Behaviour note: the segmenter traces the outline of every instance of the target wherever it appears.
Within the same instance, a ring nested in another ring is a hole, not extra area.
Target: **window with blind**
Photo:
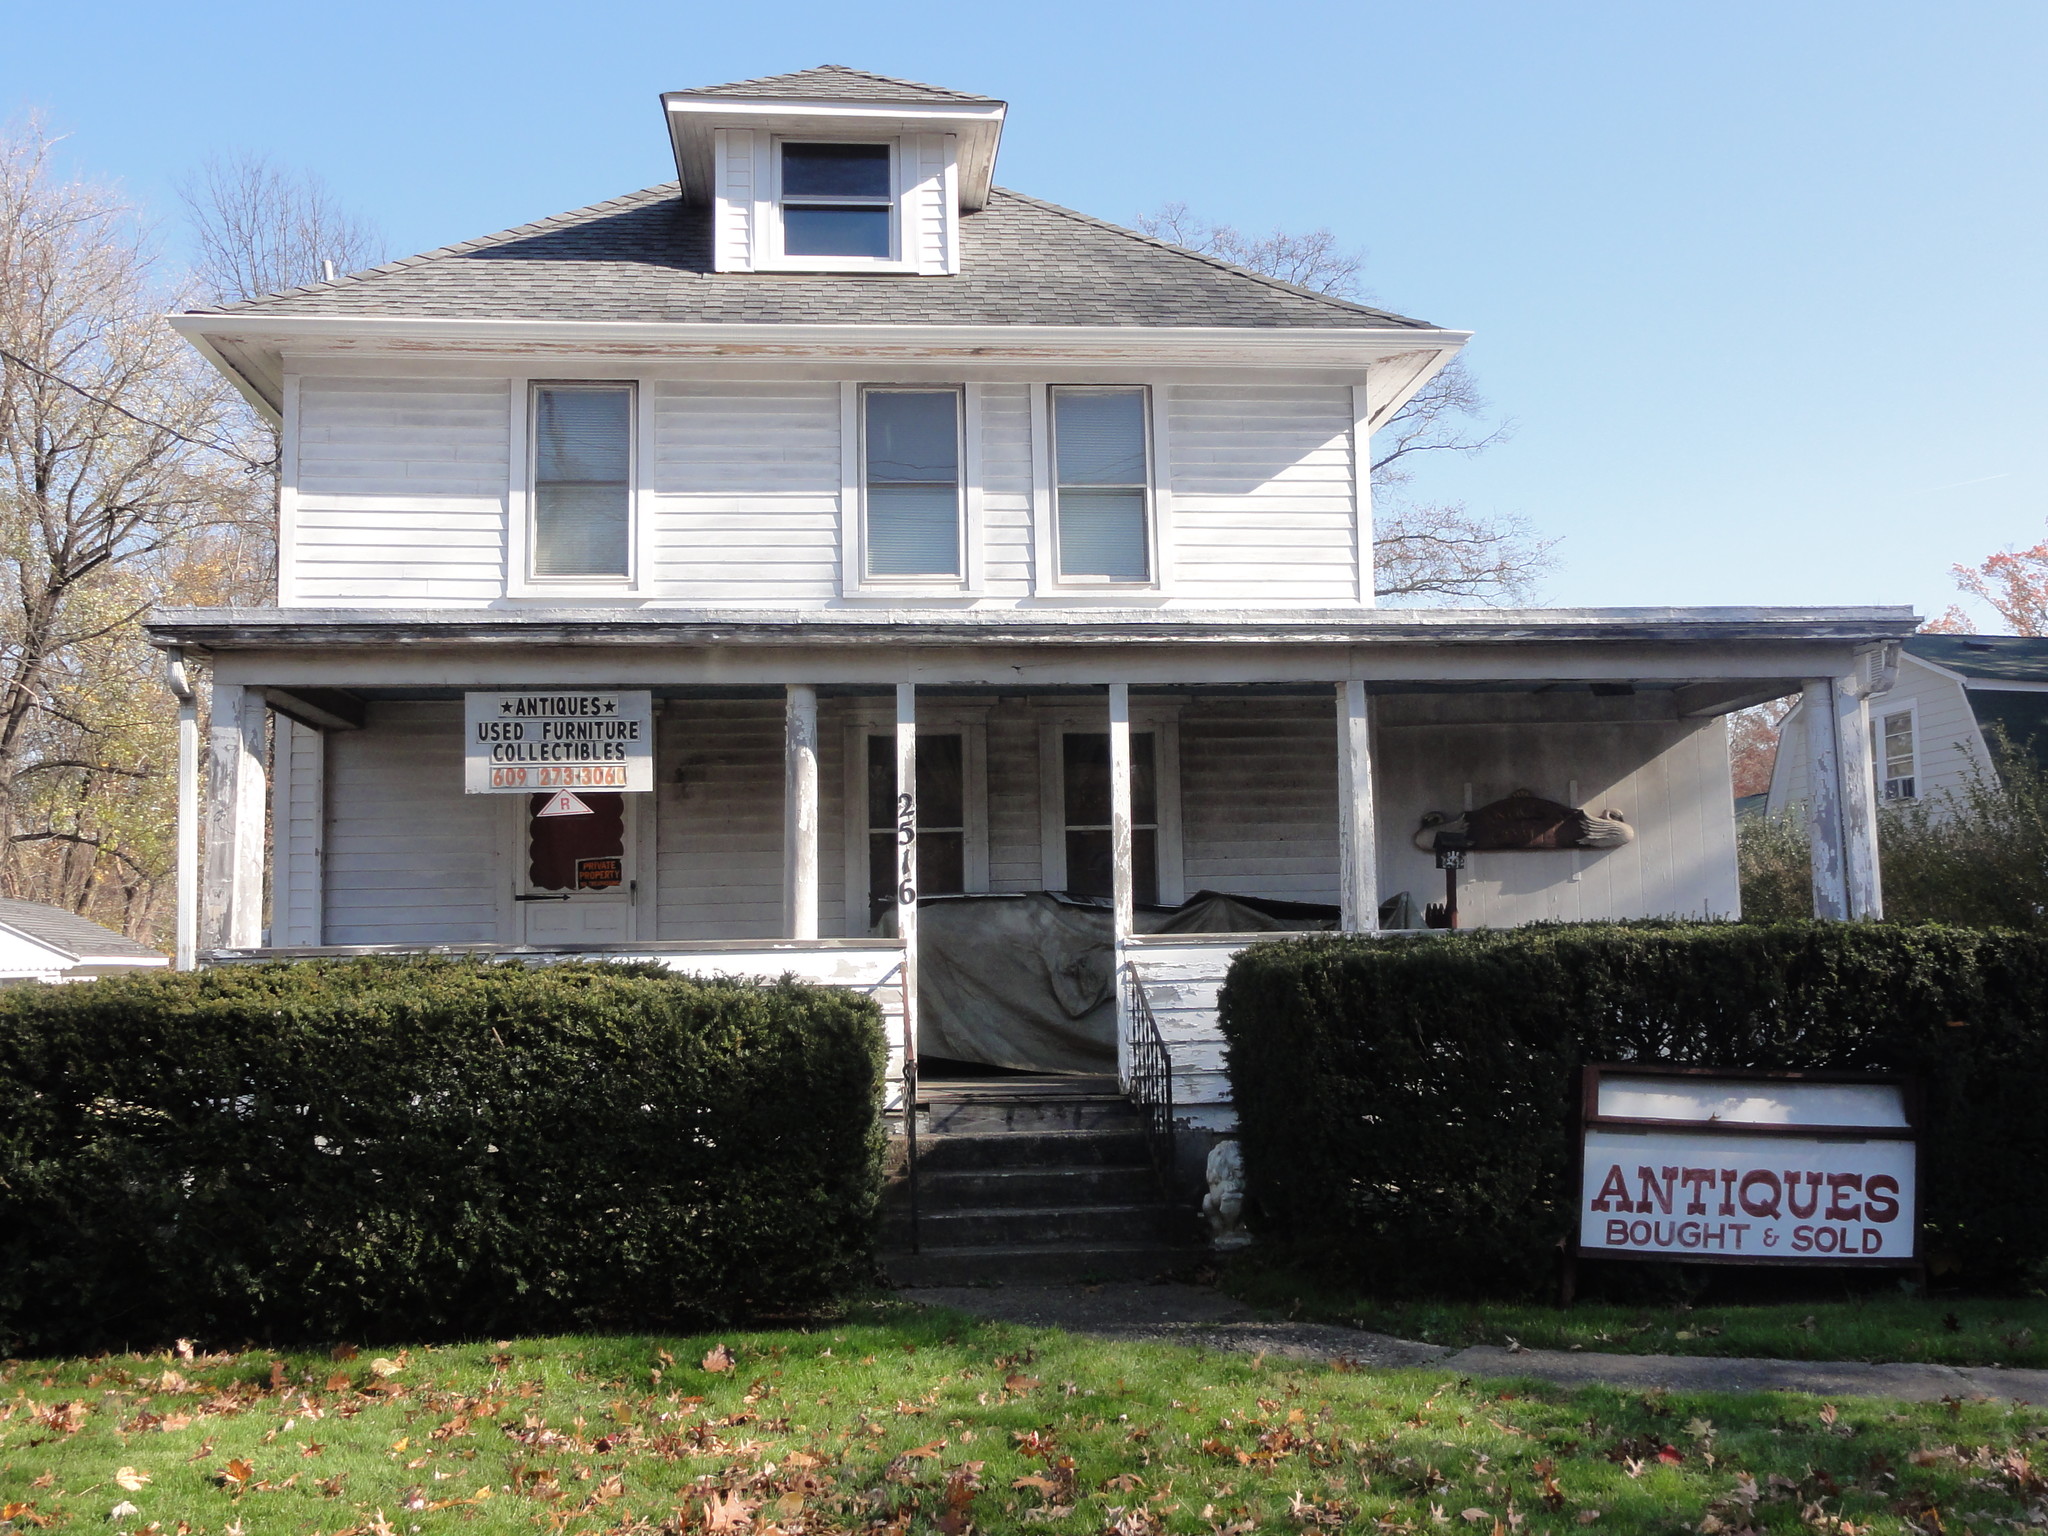
[[[534,579],[616,579],[630,576],[633,386],[629,384],[534,384],[531,399],[532,482],[529,569]]]
[[[862,394],[865,497],[865,576],[870,579],[919,578],[958,578],[961,572],[960,397],[958,390],[867,388]]]
[[[1050,390],[1056,510],[1057,568],[1062,581],[1137,583],[1149,582],[1149,469],[1146,390],[1142,387],[1056,386]]]
[[[1917,798],[1917,783],[1914,720],[1912,711],[1902,711],[1884,715],[1872,721],[1873,758],[1883,798],[1889,800],[1909,800]]]
[[[887,143],[783,143],[780,148],[780,195],[783,255],[888,260],[893,256],[895,205],[891,148]]]
[[[1109,733],[1069,732],[1061,736],[1061,778],[1066,859],[1066,891],[1075,895],[1110,897],[1115,893],[1112,848]],[[1134,900],[1143,905],[1159,900],[1158,836],[1159,824],[1155,732],[1131,732],[1132,861]]]
[[[966,888],[966,814],[965,737],[959,732],[920,733],[917,740],[916,861],[918,894],[927,896],[962,894]],[[898,875],[896,792],[896,739],[893,731],[876,731],[867,736],[867,817],[869,864],[868,891],[870,929],[896,903]]]

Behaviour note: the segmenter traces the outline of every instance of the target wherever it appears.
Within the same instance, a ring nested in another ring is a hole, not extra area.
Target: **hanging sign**
[[[1585,1067],[1576,1248],[1580,1256],[1724,1263],[1910,1265],[1918,1262],[1917,1160],[1918,1110],[1911,1084],[1899,1078],[1840,1074],[1780,1074],[1610,1065]]]
[[[475,794],[516,794],[558,789],[650,792],[653,786],[651,694],[645,690],[596,692],[560,691],[470,693],[465,696],[465,792]],[[551,807],[542,814],[577,814]]]

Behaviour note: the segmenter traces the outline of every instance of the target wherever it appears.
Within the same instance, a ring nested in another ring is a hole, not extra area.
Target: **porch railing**
[[[1159,1027],[1137,965],[1126,962],[1125,1040],[1128,1069],[1126,1092],[1143,1117],[1148,1147],[1160,1177],[1170,1193],[1178,1189],[1175,1139],[1172,1058]]]

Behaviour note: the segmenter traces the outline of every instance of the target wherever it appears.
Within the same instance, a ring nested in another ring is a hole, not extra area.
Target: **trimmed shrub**
[[[1533,1295],[1552,1281],[1556,1246],[1571,1231],[1573,1140],[1581,1065],[1602,1061],[1664,1062],[1733,1068],[1885,1070],[1915,1074],[1927,1094],[1921,1185],[1924,1251],[1936,1271],[1997,1285],[2043,1273],[2048,1245],[2048,937],[2004,931],[1809,923],[1552,926],[1413,939],[1322,937],[1262,943],[1240,953],[1223,988],[1221,1017],[1250,1190],[1267,1231],[1314,1249],[1361,1283],[1385,1289]]]
[[[159,1344],[180,1335],[215,1341],[459,1336],[699,1322],[815,1301],[868,1276],[880,1175],[879,1101],[885,1059],[879,1013],[871,1000],[839,989],[682,978],[653,965],[573,964],[541,967],[407,958],[263,965],[0,991],[0,1347],[16,1353]]]

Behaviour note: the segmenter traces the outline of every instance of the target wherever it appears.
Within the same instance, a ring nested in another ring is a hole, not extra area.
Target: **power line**
[[[267,472],[276,469],[277,459],[257,460],[215,439],[196,437],[161,422],[142,416],[113,400],[97,394],[4,348],[0,348],[0,358],[67,389],[93,403],[114,411],[144,427],[164,433],[182,442],[235,459],[251,469]]]

